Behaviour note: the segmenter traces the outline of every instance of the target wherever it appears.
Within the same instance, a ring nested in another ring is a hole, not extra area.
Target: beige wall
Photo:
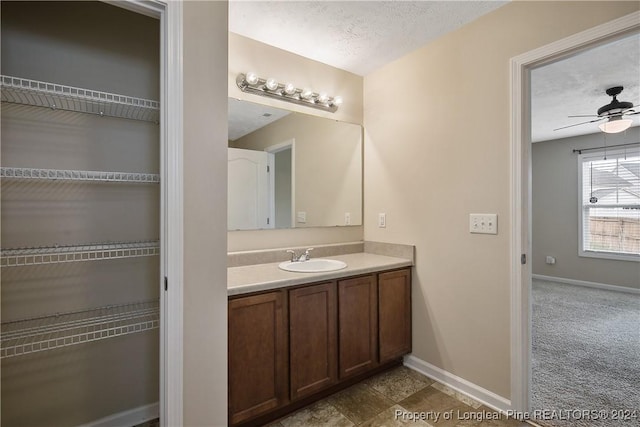
[[[603,133],[535,143],[532,148],[532,209],[533,243],[532,262],[533,273],[548,276],[638,288],[640,288],[640,263],[631,261],[610,260],[578,256],[578,232],[579,228],[578,207],[578,154],[573,154],[572,149],[577,149],[603,146]],[[638,141],[640,137],[640,127],[635,127],[621,134],[607,135],[607,145],[621,144]],[[547,255],[554,256],[557,264],[549,265],[544,262]]]
[[[230,32],[229,40],[228,95],[232,97],[341,121],[362,124],[363,114],[362,77],[247,38]],[[290,230],[236,231],[228,233],[228,251],[234,251],[340,242],[358,241],[363,239],[363,226],[358,226],[347,227],[315,228]],[[336,113],[331,113],[244,93],[236,85],[235,81],[237,74],[253,71],[262,77],[273,77],[281,81],[291,81],[298,87],[310,87],[318,91],[325,91],[330,94],[343,96],[344,102]]]
[[[221,426],[227,424],[227,331],[226,248],[227,140],[227,89],[224,83],[227,72],[227,2],[193,2],[183,2],[184,126],[184,373],[184,426]]]
[[[364,85],[365,167],[365,240],[416,244],[416,265],[413,286],[413,355],[506,398],[510,397],[510,343],[509,222],[510,108],[509,60],[514,56],[637,10],[638,2],[513,2],[419,49],[365,77]],[[498,213],[499,235],[477,235],[468,233],[468,215],[473,212]],[[376,228],[377,212],[387,212],[387,228]]]
[[[233,147],[256,150],[264,150],[268,146],[294,139],[295,198],[294,203],[295,211],[306,211],[306,223],[296,223],[296,228],[344,225],[345,212],[350,212],[353,225],[362,225],[362,129],[360,125],[339,122],[304,114],[289,114],[281,119],[243,137],[229,145]]]

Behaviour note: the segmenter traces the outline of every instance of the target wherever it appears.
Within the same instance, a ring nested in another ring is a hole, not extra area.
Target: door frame
[[[630,14],[557,41],[512,58],[510,62],[511,116],[511,137],[510,186],[511,206],[510,217],[512,228],[510,247],[511,316],[511,409],[515,411],[530,411],[531,362],[531,257],[531,206],[532,188],[531,179],[532,169],[531,165],[530,110],[530,70],[634,32],[640,31],[640,12],[635,12]],[[527,258],[527,262],[521,265],[521,255]]]
[[[295,201],[295,177],[296,173],[295,164],[295,138],[291,138],[284,142],[269,146],[264,149],[264,151],[274,154],[284,150],[291,149],[291,222],[290,227],[294,229],[296,224]],[[275,198],[275,190],[274,192],[274,200]]]
[[[159,411],[161,426],[183,425],[183,190],[183,86],[182,53],[183,35],[182,2],[166,0],[102,0],[106,3],[157,19],[160,23],[160,182],[161,189],[160,240],[160,318],[160,372]],[[165,288],[165,282],[171,285]]]

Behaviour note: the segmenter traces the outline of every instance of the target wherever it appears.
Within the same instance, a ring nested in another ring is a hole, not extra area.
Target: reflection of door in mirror
[[[274,154],[262,151],[228,148],[228,230],[244,230],[274,228],[274,221],[270,220],[273,216],[274,194],[270,171],[273,164]]]
[[[272,179],[274,195],[269,228],[295,228],[349,226],[362,225],[362,127],[356,124],[342,122],[329,118],[300,113],[294,113],[260,104],[229,98],[229,147],[273,153],[275,165]],[[247,230],[250,224],[240,222],[230,210],[228,230]],[[249,197],[238,193],[245,187],[239,185],[229,191],[237,198]],[[262,222],[253,229],[263,229],[268,227]],[[291,152],[283,153],[288,150],[287,144],[291,145]]]
[[[294,192],[293,177],[295,172],[293,159],[294,143],[294,139],[265,148],[265,151],[274,155],[273,181],[275,209],[274,210],[275,217],[273,221],[276,228],[286,228],[295,227],[293,220]]]

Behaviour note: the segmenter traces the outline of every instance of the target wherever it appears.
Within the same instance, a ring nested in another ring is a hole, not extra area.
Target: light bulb
[[[328,102],[329,98],[327,94],[323,92],[319,94],[317,98],[318,102],[323,103],[321,104],[325,104]]]
[[[295,86],[291,83],[288,83],[284,86],[284,90],[285,94],[290,95],[291,95],[295,94],[296,90]]]
[[[336,105],[341,105],[343,102],[343,98],[340,96],[335,96],[333,99],[333,104]]]
[[[301,96],[303,99],[307,99],[308,100],[313,96],[313,92],[312,90],[308,88],[304,88],[302,91]]]
[[[619,117],[611,117],[608,121],[604,123],[599,125],[599,127],[603,132],[608,133],[618,133],[624,131],[630,127],[632,123],[632,119],[622,119],[618,116]]]
[[[279,84],[278,83],[274,78],[269,78],[268,80],[267,78],[266,85],[265,83],[266,88],[272,91],[276,90],[277,89]]]
[[[252,72],[248,72],[245,77],[246,82],[251,85],[254,85],[258,83],[259,79],[256,73]]]

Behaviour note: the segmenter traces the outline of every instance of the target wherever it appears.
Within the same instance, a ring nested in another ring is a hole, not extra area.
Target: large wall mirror
[[[362,225],[362,129],[360,125],[284,110],[245,101],[229,98],[229,165],[228,230],[246,230]]]

